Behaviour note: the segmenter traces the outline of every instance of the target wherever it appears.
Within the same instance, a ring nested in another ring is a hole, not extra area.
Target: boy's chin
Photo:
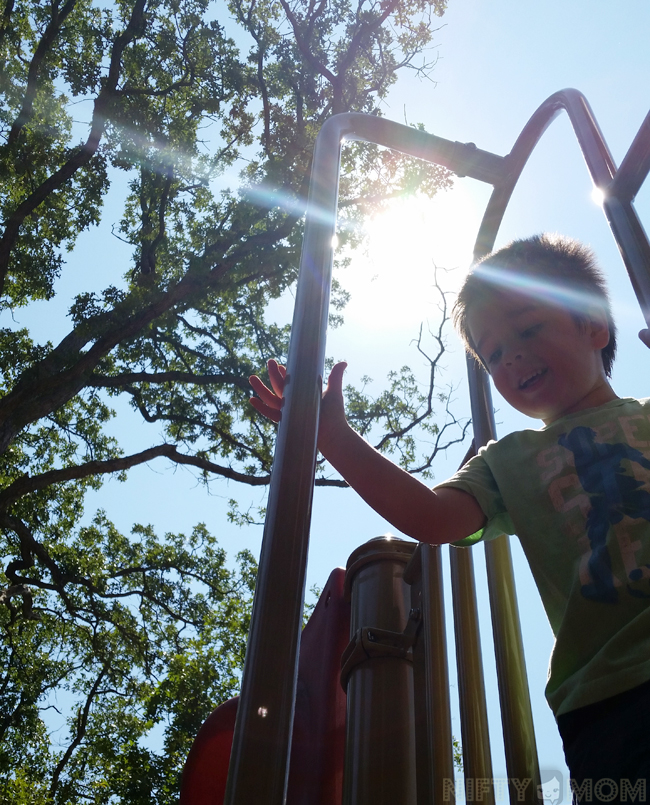
[[[505,395],[502,395],[513,409],[526,416],[532,419],[545,421],[548,416],[553,416],[553,407],[531,399],[522,398],[522,395],[513,396],[509,398]]]

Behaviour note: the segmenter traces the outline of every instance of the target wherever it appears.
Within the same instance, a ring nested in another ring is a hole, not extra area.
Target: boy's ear
[[[590,315],[588,327],[594,349],[604,349],[609,344],[610,336],[609,326],[605,316],[597,313]]]

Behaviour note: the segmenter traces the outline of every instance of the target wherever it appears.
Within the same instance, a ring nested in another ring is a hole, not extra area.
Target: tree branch
[[[188,465],[254,486],[267,485],[270,481],[270,476],[251,476],[236,471],[229,467],[220,465],[201,457],[179,453],[174,444],[162,444],[133,455],[101,461],[91,461],[84,464],[58,470],[54,470],[34,476],[24,476],[15,481],[0,493],[0,513],[19,498],[54,484],[80,479],[96,475],[120,472],[159,457],[166,457],[178,464]],[[46,557],[42,553],[45,549],[29,534],[29,546],[44,562]],[[0,525],[5,524],[15,530],[17,521],[11,523],[0,520]],[[38,545],[43,550],[38,553]]]
[[[122,53],[130,42],[137,36],[144,22],[144,10],[147,0],[136,0],[131,17],[124,32],[116,37],[112,50],[107,80],[95,100],[90,132],[85,144],[74,151],[71,157],[28,196],[7,219],[5,230],[0,241],[0,295],[4,294],[4,288],[12,251],[24,220],[53,192],[61,188],[78,170],[89,162],[96,152],[104,131],[107,112],[114,97],[120,73]]]
[[[10,606],[11,598],[17,597],[21,597],[22,601],[22,608],[23,616],[27,619],[37,619],[37,615],[33,611],[33,598],[29,587],[23,584],[14,584],[4,589],[0,590],[0,605],[5,605]],[[0,734],[3,732],[0,728]]]
[[[9,394],[0,400],[0,453],[5,450],[15,436],[25,425],[46,415],[72,398],[84,387],[96,366],[118,343],[131,339],[152,322],[175,306],[189,306],[194,299],[212,289],[252,251],[287,236],[297,220],[297,216],[287,216],[282,224],[272,231],[262,232],[249,238],[209,271],[189,270],[180,281],[166,291],[152,290],[147,293],[143,305],[141,288],[133,292],[110,311],[98,315],[81,323],[45,358],[26,371]],[[265,276],[257,272],[237,279],[240,285]],[[83,354],[82,348],[95,337],[95,344]],[[206,247],[204,258],[209,258],[212,248]]]
[[[0,48],[2,45],[6,35],[14,8],[15,3],[14,0],[6,0],[6,4],[4,9],[0,26]]]
[[[185,383],[199,385],[234,385],[246,391],[250,389],[248,379],[234,374],[227,373],[196,375],[190,372],[169,371],[156,373],[138,372],[107,376],[92,374],[88,380],[87,385],[92,387],[113,388],[118,388],[138,383],[156,384],[171,383]]]
[[[330,82],[334,87],[340,82],[340,78],[334,74],[321,62],[314,55],[310,47],[310,43],[303,37],[299,22],[288,4],[287,0],[280,0],[283,9],[292,27],[295,39],[301,54],[305,59],[316,71]]]
[[[54,801],[54,796],[58,787],[61,773],[69,761],[75,749],[79,746],[85,735],[91,706],[96,696],[101,682],[108,672],[110,661],[107,660],[103,666],[99,674],[88,693],[84,707],[79,709],[77,716],[77,727],[75,736],[58,763],[53,773],[51,784],[48,793],[50,800]]]
[[[77,0],[68,0],[59,13],[59,8],[56,2],[50,3],[51,17],[45,31],[38,44],[29,66],[27,82],[22,107],[12,126],[8,138],[7,143],[8,147],[17,140],[23,128],[31,119],[33,112],[33,104],[36,96],[41,66],[56,37],[60,31],[63,23],[69,14],[74,10]]]

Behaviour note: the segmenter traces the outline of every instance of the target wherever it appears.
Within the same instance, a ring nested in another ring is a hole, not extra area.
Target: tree
[[[82,802],[169,802],[177,800],[180,773],[194,735],[215,704],[237,694],[249,622],[256,566],[252,555],[241,553],[236,573],[225,568],[225,555],[204,526],[197,526],[189,536],[169,534],[160,539],[150,527],[136,526],[130,540],[121,535],[101,512],[90,527],[81,528],[76,538],[52,551],[58,566],[72,580],[55,590],[40,574],[29,582],[35,594],[23,593],[22,613],[8,599],[0,612],[5,661],[0,676],[0,796],[5,803]],[[147,739],[154,727],[163,735],[155,750]]]
[[[205,483],[216,476],[255,485],[269,484],[274,428],[249,412],[247,376],[287,352],[288,327],[265,321],[265,305],[291,287],[296,277],[314,136],[328,115],[349,110],[376,113],[400,69],[415,69],[425,78],[431,67],[424,55],[445,0],[309,0],[233,0],[215,7],[202,0],[122,0],[102,7],[85,0],[6,0],[0,21],[0,298],[2,303],[0,429],[0,520],[4,573],[0,617],[7,661],[1,675],[0,758],[6,802],[172,802],[179,770],[196,727],[214,705],[234,692],[244,647],[255,560],[242,554],[237,571],[228,571],[215,540],[200,524],[190,534],[158,536],[150,526],[135,524],[131,535],[120,534],[104,511],[88,526],[80,526],[85,493],[108,475],[123,476],[130,467],[159,458],[194,466]],[[132,246],[133,260],[102,293],[81,293],[70,304],[71,331],[57,343],[36,343],[27,329],[12,325],[11,312],[36,300],[51,300],[79,232],[98,223],[107,191],[120,170],[130,181],[116,235]],[[427,421],[437,401],[449,401],[433,387],[443,332],[436,331],[429,388],[423,393],[407,368],[392,377],[390,390],[377,400],[348,388],[352,414],[367,433],[379,426],[381,448],[399,452],[404,466],[423,472],[448,438],[446,428]],[[366,146],[345,151],[341,189],[343,243],[358,242],[357,222],[392,195],[405,192],[433,193],[451,183],[447,171]],[[125,397],[164,440],[131,455],[107,429],[115,397]],[[73,715],[54,744],[46,712],[55,713],[61,695]],[[215,192],[214,177],[244,163],[240,189]],[[419,459],[414,435],[420,427],[434,438],[434,448]],[[166,750],[157,754],[142,741],[156,727]],[[339,320],[346,293],[336,285],[333,324]],[[321,466],[318,483],[343,485]],[[91,110],[85,124],[74,119],[84,107]]]

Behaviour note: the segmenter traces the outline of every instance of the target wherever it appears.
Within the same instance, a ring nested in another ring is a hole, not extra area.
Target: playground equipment
[[[646,320],[650,327],[650,245],[632,203],[650,169],[650,113],[645,120],[618,170],[586,100],[578,91],[569,89],[554,94],[541,105],[523,129],[510,154],[504,157],[480,150],[475,145],[453,142],[377,117],[352,113],[334,116],[323,125],[315,146],[307,219],[288,361],[282,422],[279,429],[241,697],[237,711],[225,800],[228,805],[281,805],[286,797],[294,713],[301,711],[296,699],[302,609],[316,453],[316,442],[333,255],[341,142],[346,139],[373,142],[447,167],[454,173],[491,184],[494,188],[476,239],[475,260],[491,250],[514,188],[530,154],[552,120],[563,110],[568,114],[595,186],[604,194],[603,209],[617,243]],[[430,613],[441,613],[431,575],[436,566],[435,549],[423,545],[405,575],[411,583],[411,602],[420,594],[427,616],[416,641],[412,610],[407,622],[383,627],[389,634],[380,634],[378,624],[352,623],[359,640],[369,642],[368,627],[385,646],[405,653],[414,647],[419,717],[414,727],[417,787],[385,802],[425,804],[445,800],[435,779],[445,762],[430,735],[445,719],[432,647],[422,635],[436,641]],[[536,802],[537,763],[509,546],[504,536],[485,545],[508,776],[533,781],[526,789],[526,801]],[[474,780],[492,778],[478,634],[471,551],[451,548],[465,775]],[[472,358],[468,363],[475,450],[496,436],[487,376]],[[363,773],[353,749],[368,752],[364,735],[348,726],[349,742],[346,775],[356,780]],[[362,805],[383,801],[362,785],[353,791],[346,782],[346,805]],[[494,791],[476,792],[476,801],[494,802]],[[351,679],[349,692],[364,682]]]

